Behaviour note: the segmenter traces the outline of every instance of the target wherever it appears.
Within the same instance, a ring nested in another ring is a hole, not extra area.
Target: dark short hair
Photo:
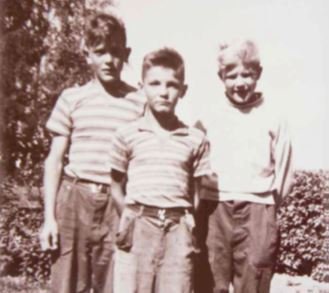
[[[142,78],[144,78],[147,71],[152,67],[157,66],[161,66],[165,67],[170,68],[176,71],[176,75],[183,81],[184,81],[185,75],[185,70],[184,61],[181,55],[175,50],[171,48],[163,48],[149,53],[143,58],[142,73]]]
[[[87,47],[91,47],[96,46],[103,43],[108,44],[113,38],[118,41],[124,46],[126,46],[126,30],[123,22],[117,16],[110,14],[93,11],[88,13],[85,20],[84,35],[84,42]]]

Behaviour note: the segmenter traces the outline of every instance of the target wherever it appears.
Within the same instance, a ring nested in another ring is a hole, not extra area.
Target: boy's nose
[[[106,53],[104,56],[105,62],[107,63],[111,63],[113,60],[112,55],[110,53]]]
[[[242,78],[238,78],[236,81],[236,85],[235,83],[236,88],[240,89],[245,87],[246,85],[245,80]]]
[[[168,91],[167,87],[163,86],[159,89],[159,93],[161,97],[166,98],[168,97]]]

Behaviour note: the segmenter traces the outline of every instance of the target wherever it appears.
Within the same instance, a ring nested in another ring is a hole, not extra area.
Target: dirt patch
[[[299,278],[299,276],[295,277],[286,275],[276,274],[273,278],[271,285],[271,293],[329,293],[329,283],[321,283],[314,280],[309,277],[304,276]]]

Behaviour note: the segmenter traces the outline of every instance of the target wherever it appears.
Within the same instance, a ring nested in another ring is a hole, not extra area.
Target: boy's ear
[[[185,95],[188,89],[188,85],[184,84],[183,83],[180,95],[180,98],[183,98]]]
[[[123,56],[124,62],[128,62],[129,57],[131,53],[131,49],[130,47],[126,47],[124,50]]]
[[[262,73],[263,69],[260,65],[259,67],[256,74],[258,74],[256,76],[257,80],[260,78]]]
[[[86,61],[88,65],[92,65],[90,64],[92,63],[90,58],[88,54],[86,54],[85,57]]]
[[[223,81],[223,71],[222,70],[218,70],[218,73],[217,74],[219,78]]]
[[[87,47],[85,46],[83,49],[83,54],[85,58],[88,65],[92,64],[91,63],[91,61],[89,51]]]

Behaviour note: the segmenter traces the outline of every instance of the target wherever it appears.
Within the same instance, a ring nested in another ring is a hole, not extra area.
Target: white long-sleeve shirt
[[[212,107],[205,117],[201,117],[201,124],[205,129],[211,145],[211,163],[215,176],[205,181],[205,186],[211,187],[205,189],[201,196],[205,199],[222,201],[239,200],[265,204],[273,204],[281,199],[289,190],[292,176],[291,159],[291,144],[286,123],[268,107],[261,97],[253,103],[242,107],[238,107],[228,102],[220,107]],[[214,178],[218,178],[218,182],[213,182]]]

